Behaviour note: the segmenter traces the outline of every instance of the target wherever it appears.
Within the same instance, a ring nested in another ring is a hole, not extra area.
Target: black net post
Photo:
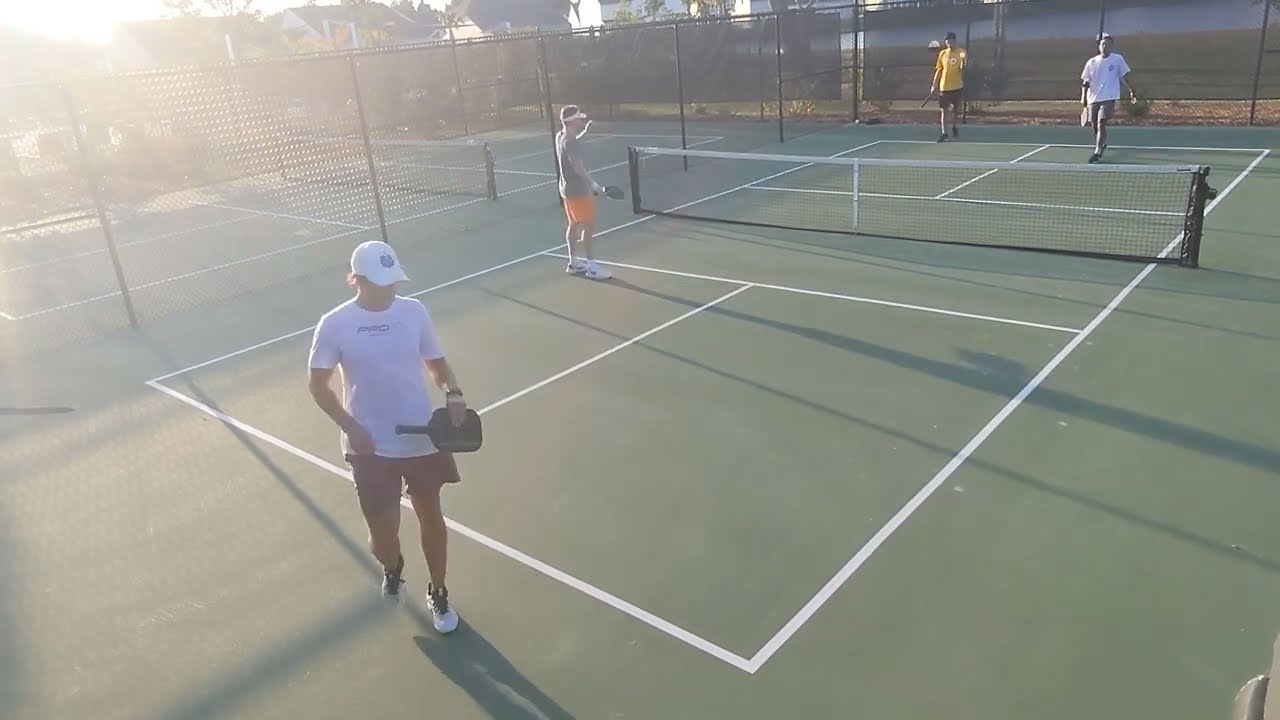
[[[348,62],[365,156],[368,164],[369,177],[382,239],[386,242],[390,242],[387,230],[379,180],[372,149],[368,124],[358,76],[357,65],[355,54],[348,55]]]
[[[783,101],[784,93],[782,23],[782,14],[775,14],[775,36],[777,77],[778,127],[779,143],[785,142],[784,129],[784,112]]]
[[[1105,31],[1107,4],[1107,0],[1099,0],[1099,27],[1098,31],[1097,42],[1101,42],[1101,36]]]
[[[674,48],[676,68],[677,89],[681,134],[681,149],[687,149],[687,136],[683,74],[683,67],[681,59],[680,27],[678,23],[673,25]],[[684,160],[684,171],[688,170],[687,156]]]
[[[551,79],[548,67],[546,35],[539,35],[539,55],[540,71],[543,78],[542,86],[544,93],[543,102],[545,109],[545,114],[549,122],[550,136],[552,143],[552,161],[558,186],[560,174],[558,146],[556,142],[557,128],[557,119],[552,99],[552,90]],[[563,200],[556,191],[561,205],[563,205]]]
[[[136,329],[140,326],[119,256],[103,196],[99,177],[92,164],[81,121],[81,116],[69,90],[64,86],[59,86],[59,91],[62,96],[68,117],[69,124],[73,131],[83,179],[90,193],[101,228],[131,326]]]
[[[1266,49],[1267,34],[1271,4],[1271,0],[1264,0],[1264,6],[1262,22],[1251,97],[1249,121],[1250,126],[1255,125],[1260,83]]]
[[[1184,227],[1183,237],[1180,248],[1179,264],[1191,268],[1198,268],[1206,206],[1211,196],[1216,196],[1208,184],[1209,168],[1202,169],[1193,176]]]
[[[639,184],[639,155],[638,150],[634,147],[628,147],[627,155],[633,213],[636,214],[641,214],[642,203]]]
[[[455,80],[458,103],[458,110],[464,135],[470,136],[467,117],[466,103],[462,78],[457,51],[457,43],[452,26],[449,28],[450,38],[450,48],[452,64],[455,76]]]

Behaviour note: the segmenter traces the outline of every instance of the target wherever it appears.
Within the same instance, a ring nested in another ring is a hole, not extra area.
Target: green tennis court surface
[[[1200,269],[632,214],[630,203],[600,201],[600,254],[616,275],[605,284],[564,275],[561,210],[544,192],[518,206],[489,200],[395,223],[412,293],[430,307],[472,405],[485,414],[486,448],[460,460],[465,481],[445,494],[451,524],[450,589],[464,623],[454,636],[436,637],[422,604],[426,570],[420,554],[406,553],[412,603],[386,607],[333,428],[307,397],[304,366],[312,322],[344,297],[341,258],[374,230],[318,210],[260,216],[195,205],[134,236],[158,248],[189,224],[180,241],[205,253],[193,267],[162,267],[165,291],[191,299],[143,327],[93,340],[94,373],[68,353],[23,357],[11,396],[70,387],[77,413],[59,418],[4,418],[7,467],[1,489],[0,687],[11,717],[220,718],[439,716],[453,718],[1224,718],[1238,685],[1267,665],[1280,610],[1280,550],[1272,509],[1280,504],[1280,445],[1274,431],[1280,278],[1272,200],[1280,190],[1273,134],[1118,128],[1107,162],[1208,167],[1218,195],[1208,209]],[[1077,130],[968,128],[961,143],[929,144],[930,128],[843,128],[778,145],[726,148],[807,156],[936,161],[1078,163],[1088,156]],[[997,214],[935,212],[937,195],[999,203],[1018,192],[1086,208],[1093,236],[1175,238],[1181,219],[1096,221],[1098,207],[1166,212],[1139,183],[1100,195],[1074,184],[1018,186],[1015,164],[987,177],[901,173],[892,179],[927,209],[900,211],[904,226],[1009,229]],[[702,165],[644,179],[707,214],[765,213],[811,223],[822,210],[799,193],[744,188],[833,189],[825,175],[792,184],[764,179],[779,169],[744,162],[739,170]],[[76,297],[69,288],[6,284],[12,326],[63,316],[90,322],[93,303],[33,314]],[[600,181],[627,186],[626,146],[679,147],[656,126],[598,141]],[[251,243],[299,244],[332,235],[329,240],[234,266],[260,273],[254,291],[225,296],[207,266],[250,256]],[[494,143],[497,172],[546,172],[550,158],[519,142]],[[1036,229],[1044,243],[1077,241],[1079,211],[1055,208]],[[92,250],[68,236],[29,264]],[[402,540],[413,547],[413,514],[406,512]]]

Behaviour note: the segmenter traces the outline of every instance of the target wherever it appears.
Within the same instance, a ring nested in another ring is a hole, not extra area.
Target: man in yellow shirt
[[[941,111],[941,135],[938,142],[946,142],[949,137],[947,131],[951,127],[951,137],[958,137],[958,128],[956,119],[957,111],[960,106],[964,85],[964,73],[967,61],[967,54],[964,49],[958,47],[956,33],[948,32],[945,38],[946,47],[939,52],[930,92],[930,96],[940,91],[939,104]]]

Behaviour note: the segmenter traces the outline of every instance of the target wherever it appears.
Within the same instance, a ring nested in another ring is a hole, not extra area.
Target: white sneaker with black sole
[[[401,590],[406,583],[401,576],[404,563],[402,556],[399,562],[399,567],[393,570],[384,568],[384,575],[381,588],[383,596],[394,602],[399,602],[401,595]]]
[[[433,624],[436,630],[444,635],[456,630],[459,620],[456,610],[452,607],[448,598],[448,592],[447,588],[436,589],[429,586],[426,601],[433,617]]]
[[[612,277],[612,273],[605,269],[594,263],[589,263],[586,270],[583,274],[589,279],[596,280],[606,280]]]
[[[585,273],[588,269],[588,265],[586,261],[581,259],[573,259],[566,266],[565,272],[569,274],[580,275]]]

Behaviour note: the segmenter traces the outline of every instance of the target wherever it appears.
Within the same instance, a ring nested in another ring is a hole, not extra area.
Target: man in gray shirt
[[[581,139],[591,122],[577,105],[567,105],[561,109],[562,130],[556,135],[556,151],[560,175],[559,191],[563,200],[568,223],[566,241],[570,258],[566,272],[597,280],[606,280],[612,275],[596,263],[593,239],[595,216],[595,198],[602,190],[586,169]],[[581,253],[576,247],[581,242]]]

